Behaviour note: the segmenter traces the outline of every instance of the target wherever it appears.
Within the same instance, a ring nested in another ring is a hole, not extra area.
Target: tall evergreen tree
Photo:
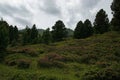
[[[8,44],[9,38],[9,34],[8,32],[9,28],[8,30],[9,26],[8,23],[5,21],[0,21],[0,52],[5,50]]]
[[[79,39],[84,37],[83,32],[84,34],[84,25],[82,21],[79,21],[77,24],[77,25],[74,31],[74,37],[75,39]]]
[[[11,26],[9,26],[9,43],[11,44],[14,39],[14,34],[15,36],[14,32],[14,28],[11,24]]]
[[[11,24],[11,26],[9,26],[9,43],[12,44],[17,42],[18,38],[18,28],[15,26],[14,28]]]
[[[14,40],[17,41],[19,36],[18,31],[18,29],[16,25],[14,28]]]
[[[85,37],[84,35],[85,38],[90,36],[93,35],[93,28],[91,23],[90,20],[87,19],[84,23],[84,25],[85,29],[83,30],[85,30],[84,33]]]
[[[54,42],[58,41],[62,41],[66,36],[67,38],[67,33],[64,23],[60,20],[56,22],[56,23],[52,28],[52,37]]]
[[[27,25],[23,33],[22,37],[22,41],[23,45],[27,44],[31,42],[31,30]]]
[[[43,39],[43,43],[48,44],[51,42],[51,35],[49,27],[48,29],[47,29],[43,32],[42,39]]]
[[[102,9],[97,13],[96,18],[94,23],[95,33],[102,34],[108,31],[109,31],[109,21],[108,16],[104,10]]]
[[[42,37],[40,33],[38,36],[37,43],[42,43]]]
[[[8,34],[9,26],[8,24],[5,20],[4,22],[2,18],[0,21],[0,60],[1,62],[6,54],[6,52],[5,52],[8,45],[9,37],[9,32]]]
[[[113,0],[113,2],[111,6],[111,8],[113,12],[113,16],[112,23],[111,23],[113,26],[113,30],[118,31],[120,31],[120,0]]]
[[[32,43],[36,43],[37,41],[38,35],[38,31],[35,24],[34,24],[31,30],[31,39]]]

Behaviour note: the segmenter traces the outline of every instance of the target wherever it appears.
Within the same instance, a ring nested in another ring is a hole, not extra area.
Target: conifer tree
[[[41,34],[38,34],[38,38],[37,41],[38,39],[37,43],[42,43],[42,38]]]
[[[2,20],[0,22],[0,60],[1,62],[4,58],[6,54],[6,49],[8,45],[9,37],[9,33],[8,29],[9,31],[9,26],[7,22]]]
[[[83,30],[85,30],[84,33],[85,37],[84,35],[85,38],[90,36],[93,35],[93,28],[91,23],[90,20],[87,19],[84,23],[84,25],[85,29]]]
[[[27,25],[23,33],[22,37],[22,41],[23,45],[27,44],[31,42],[31,30]]]
[[[18,31],[18,29],[16,25],[14,28],[14,40],[17,41],[19,36]]]
[[[44,31],[42,36],[43,42],[44,43],[48,45],[51,41],[51,35],[49,27],[48,29],[47,29]]]
[[[97,13],[96,18],[94,24],[95,33],[100,34],[102,34],[109,31],[109,21],[108,16],[104,10],[102,9]]]
[[[9,26],[8,23],[5,21],[0,21],[0,51],[2,51],[6,50],[6,48],[8,44],[9,38],[9,34],[8,32],[9,28],[8,30]]]
[[[11,26],[9,26],[9,44],[11,44],[14,39],[14,34],[15,36],[14,32],[14,28],[11,24]]]
[[[54,42],[61,41],[65,38],[67,37],[67,33],[64,23],[60,20],[56,22],[56,23],[52,28],[52,37]]]
[[[31,30],[31,43],[37,43],[38,33],[38,31],[35,24],[34,24]]]
[[[111,6],[111,8],[113,12],[113,18],[111,23],[113,27],[113,30],[118,31],[120,31],[120,0],[113,0],[113,2]]]
[[[79,39],[85,37],[83,36],[84,30],[83,32],[84,28],[84,25],[82,21],[79,21],[77,24],[77,25],[74,31],[74,37],[75,39]]]

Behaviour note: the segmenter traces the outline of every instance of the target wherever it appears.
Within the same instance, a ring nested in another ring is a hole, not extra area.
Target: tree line
[[[62,22],[64,21],[59,20],[55,23],[51,31],[49,28],[44,31],[42,35],[40,34],[39,33],[37,29],[35,23],[30,29],[27,25],[23,32],[20,32],[17,27],[18,26],[13,26],[8,24],[7,22],[2,19],[0,21],[0,51],[5,51],[6,47],[9,45],[13,46],[17,44],[17,43],[21,43],[23,45],[32,44],[36,44],[40,43],[49,44],[53,42],[57,42],[62,41],[66,38],[68,37],[68,33],[64,23]],[[84,21],[79,21],[77,24],[75,30],[74,28],[74,33],[73,38],[76,39],[81,39],[89,37],[93,35],[94,34],[102,34],[109,31],[113,30],[116,31],[120,31],[120,1],[118,0],[113,0],[113,2],[111,6],[111,10],[112,10],[113,17],[111,21],[109,21],[107,13],[102,9],[96,14],[96,17],[94,22],[93,25],[89,19],[87,19],[83,22]]]

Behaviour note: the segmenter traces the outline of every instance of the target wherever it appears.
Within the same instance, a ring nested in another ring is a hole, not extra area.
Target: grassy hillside
[[[0,65],[0,80],[112,80],[114,77],[114,80],[115,80],[119,79],[120,71],[120,36],[118,33],[114,32],[109,32],[102,35],[95,35],[89,38],[85,39],[73,40],[75,39],[68,40],[61,42],[48,45],[40,44],[34,45],[20,46],[12,47],[8,47],[8,55],[6,56],[4,61]]]

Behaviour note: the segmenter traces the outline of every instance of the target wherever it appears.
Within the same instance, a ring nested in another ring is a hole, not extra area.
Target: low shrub
[[[17,53],[15,54],[11,54],[7,56],[6,56],[4,61],[6,65],[10,66],[14,66],[18,64],[19,59],[27,58],[21,54]]]
[[[119,62],[120,61],[120,57],[116,56],[112,54],[107,54],[109,55],[104,55],[106,56],[102,57],[108,61],[115,61]]]
[[[73,56],[70,56],[64,55],[64,62],[73,62],[74,60]]]
[[[96,65],[101,68],[105,68],[111,65],[110,64],[110,63],[102,61],[98,61],[100,62],[96,62]]]
[[[13,60],[14,61],[6,61],[6,64],[9,66],[13,66],[17,65],[17,61]]]
[[[17,63],[18,68],[22,68],[25,69],[30,67],[30,65],[31,61],[27,59],[21,59],[19,60],[18,61],[18,65]]]
[[[5,51],[0,51],[0,62],[4,61],[4,59],[7,54],[7,52]]]
[[[97,54],[83,54],[80,59],[81,64],[82,63],[89,64],[94,64],[97,60],[98,59],[96,55]]]
[[[9,80],[26,80],[25,75],[19,74],[21,73],[17,73],[12,76],[11,77]]]
[[[38,52],[41,54],[45,53],[44,52],[44,50],[40,49]]]
[[[62,68],[66,67],[65,63],[58,61],[54,61],[53,64],[54,67]]]
[[[58,61],[64,61],[64,57],[60,55],[55,53],[52,53],[45,56],[51,61],[57,60]]]
[[[33,57],[35,57],[39,55],[39,53],[33,50],[29,49],[23,49],[22,53],[25,54],[29,55]]]
[[[38,62],[38,66],[41,67],[48,67],[46,68],[51,67],[52,64],[51,63],[49,59],[44,57],[44,58],[39,59]]]
[[[84,74],[83,79],[81,80],[119,80],[120,78],[120,72],[117,70],[110,68],[106,68],[101,70],[90,71]]]
[[[52,53],[54,54],[49,54],[38,60],[38,66],[41,67],[48,67],[46,68],[51,67],[56,67],[60,68],[65,67],[65,65],[62,61],[64,58],[61,56],[57,54]]]
[[[120,57],[120,49],[116,49],[114,52],[115,56]]]

